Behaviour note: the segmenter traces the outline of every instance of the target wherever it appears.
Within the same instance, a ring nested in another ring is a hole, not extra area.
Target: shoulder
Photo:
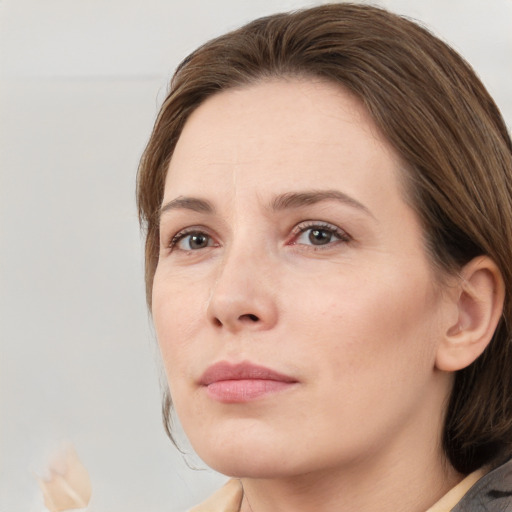
[[[239,512],[243,495],[243,490],[240,480],[236,479],[231,479],[221,488],[217,491],[205,501],[189,510],[189,512]]]
[[[452,510],[452,512],[512,512],[512,459],[488,473],[475,483],[456,506]]]

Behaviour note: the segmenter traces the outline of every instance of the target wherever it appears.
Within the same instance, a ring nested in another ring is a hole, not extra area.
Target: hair
[[[183,127],[191,113],[209,97],[221,91],[267,80],[291,77],[324,79],[349,91],[361,100],[384,136],[402,159],[408,198],[423,225],[426,248],[439,273],[455,274],[475,256],[488,255],[500,268],[506,289],[503,315],[487,349],[472,365],[457,372],[445,416],[443,447],[449,461],[458,472],[467,474],[484,465],[512,455],[512,351],[510,327],[512,316],[512,267],[510,263],[512,234],[512,142],[498,108],[470,66],[452,49],[424,28],[405,18],[373,6],[342,3],[327,5],[261,18],[203,45],[185,59],[177,68],[141,160],[138,174],[137,195],[140,221],[145,233],[145,267],[147,302],[151,310],[151,291],[159,254],[158,212],[162,202],[167,169]],[[166,391],[163,406],[164,424],[171,439],[171,398]]]

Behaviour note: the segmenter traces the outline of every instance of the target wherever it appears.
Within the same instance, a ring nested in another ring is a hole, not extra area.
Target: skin
[[[187,121],[171,161],[165,187],[161,225],[160,256],[153,287],[153,317],[174,405],[193,447],[208,465],[225,474],[242,478],[245,494],[242,511],[424,511],[461,479],[445,459],[440,444],[445,403],[452,386],[452,373],[436,369],[436,356],[449,328],[457,323],[457,307],[449,289],[439,283],[425,250],[420,222],[404,198],[400,176],[402,164],[358,100],[338,86],[320,81],[291,79],[270,81],[219,93],[200,105]],[[222,403],[211,398],[199,381],[204,371],[219,360],[234,363],[249,361],[295,378],[295,384],[247,403]],[[304,204],[299,199],[285,202],[282,195],[322,190],[344,194]],[[186,197],[208,201],[214,211],[203,211],[196,202],[174,201]],[[318,226],[318,236],[329,242],[319,246],[311,226]]]

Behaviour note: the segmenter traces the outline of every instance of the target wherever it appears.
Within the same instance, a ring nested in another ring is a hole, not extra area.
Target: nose
[[[211,291],[207,311],[208,319],[216,328],[235,333],[242,330],[261,331],[271,329],[277,323],[278,315],[278,310],[276,302],[276,289],[272,278],[273,270],[270,258],[261,251],[237,250],[234,246],[225,256],[217,271],[216,279]]]

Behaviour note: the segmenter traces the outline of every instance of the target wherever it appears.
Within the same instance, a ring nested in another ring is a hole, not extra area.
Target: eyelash
[[[297,225],[292,231],[293,240],[286,245],[302,245],[309,246],[306,244],[299,244],[296,242],[299,237],[306,232],[315,228],[320,231],[325,231],[338,238],[334,242],[330,240],[325,244],[313,245],[314,244],[309,245],[315,250],[322,250],[323,246],[330,246],[337,241],[346,243],[352,240],[348,233],[334,225],[328,223],[315,221],[309,221],[305,223]],[[214,238],[207,233],[204,229],[198,226],[184,229],[175,234],[167,245],[171,251],[175,249],[178,244],[188,236],[193,235],[205,235],[211,242]],[[205,247],[212,247],[210,244]],[[213,246],[218,245],[213,242]],[[193,249],[189,249],[188,250],[193,251]]]
[[[328,223],[315,221],[306,221],[308,222],[296,226],[293,231],[293,241],[288,245],[300,245],[295,242],[300,236],[308,231],[315,229],[321,231],[325,231],[338,238],[334,242],[342,242],[346,243],[352,240],[350,236],[347,232],[336,226]],[[313,245],[309,246],[316,250],[321,250],[325,247],[332,246],[333,242],[330,240],[325,244]]]
[[[168,247],[172,250],[176,248],[177,244],[183,240],[188,236],[193,235],[203,235],[212,240],[214,239],[202,228],[198,227],[191,227],[180,231],[173,236],[169,242]],[[191,250],[193,249],[188,249]]]

